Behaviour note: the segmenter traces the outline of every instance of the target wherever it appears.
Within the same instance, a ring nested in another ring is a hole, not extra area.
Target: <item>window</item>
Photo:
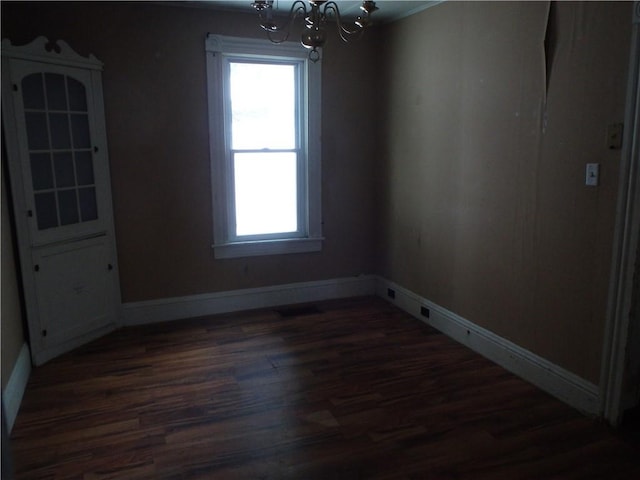
[[[212,168],[214,247],[216,258],[319,251],[322,244],[320,202],[320,65],[309,61],[306,50],[295,44],[274,45],[265,41],[208,35],[206,42],[210,140],[210,152]]]

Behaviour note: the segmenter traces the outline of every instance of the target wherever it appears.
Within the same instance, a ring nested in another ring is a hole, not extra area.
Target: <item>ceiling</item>
[[[411,15],[441,2],[443,0],[417,1],[385,0],[387,1],[376,1],[376,6],[380,9],[374,13],[372,18],[375,22],[386,23]],[[251,6],[252,0],[208,0],[200,3],[206,3],[208,7],[229,10],[243,10],[249,12],[255,11]],[[349,18],[354,18],[360,14],[359,7],[362,1],[348,1],[337,1],[342,16]],[[274,9],[277,12],[287,13],[292,5],[293,1],[287,0],[275,0]]]

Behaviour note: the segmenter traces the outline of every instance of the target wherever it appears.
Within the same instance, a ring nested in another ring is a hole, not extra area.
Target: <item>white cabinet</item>
[[[3,120],[29,330],[30,344],[34,363],[38,364],[115,328],[118,324],[120,297],[113,226],[110,182],[101,80],[102,64],[94,57],[85,58],[78,55],[63,41],[50,42],[43,36],[28,45],[17,47],[5,39],[2,44],[2,70]]]

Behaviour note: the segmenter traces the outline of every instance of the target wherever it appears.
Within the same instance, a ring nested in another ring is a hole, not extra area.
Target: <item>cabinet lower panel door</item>
[[[73,348],[84,341],[88,335],[115,326],[114,289],[113,277],[115,273],[109,263],[110,251],[107,236],[36,249],[34,255],[35,284],[37,293],[42,342],[45,351],[56,348],[56,353]]]

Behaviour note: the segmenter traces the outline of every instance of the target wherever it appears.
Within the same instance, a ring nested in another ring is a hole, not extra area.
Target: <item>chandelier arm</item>
[[[281,43],[288,38],[290,25],[297,16],[301,14],[306,16],[307,12],[307,8],[305,2],[301,0],[296,0],[291,7],[286,22],[280,26],[276,25],[274,21],[265,22],[263,18],[263,14],[259,12],[260,23],[260,27],[269,33],[281,32],[286,31],[286,37],[284,40],[275,42],[271,40],[271,36],[269,36],[270,40],[275,43]],[[272,7],[269,7],[269,11],[272,12]]]
[[[284,30],[284,36],[280,39],[272,37],[274,33],[282,33],[282,31],[275,32],[268,30],[265,29],[267,34],[267,37],[271,43],[278,44],[286,42],[288,40],[290,33],[288,30]]]
[[[357,25],[356,25],[354,30],[349,29],[344,25],[338,6],[335,1],[328,1],[324,6],[323,10],[323,14],[326,18],[328,12],[330,12],[335,16],[338,28],[338,32],[342,40],[346,42],[350,41],[353,38],[360,38],[365,29]]]

